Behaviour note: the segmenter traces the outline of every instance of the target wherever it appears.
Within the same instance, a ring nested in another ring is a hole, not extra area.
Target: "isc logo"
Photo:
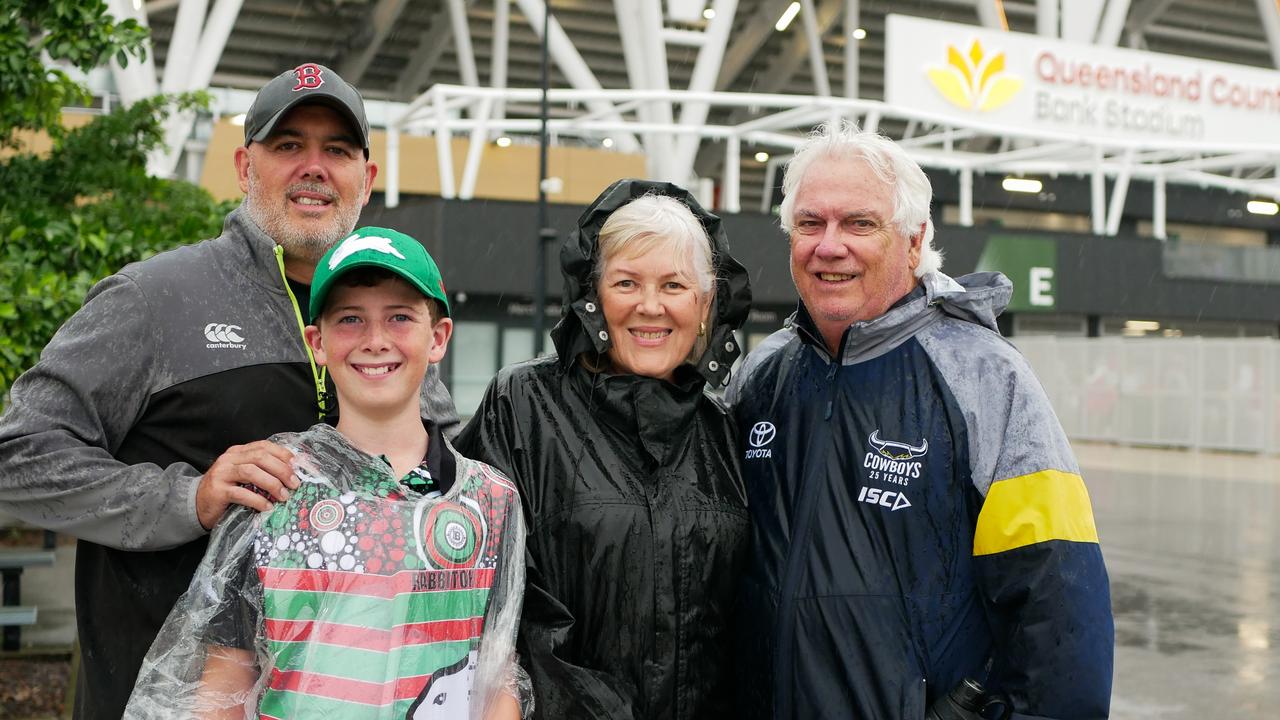
[[[912,507],[910,503],[902,492],[884,490],[864,486],[859,493],[858,500],[870,504],[888,508],[893,512],[903,508]]]

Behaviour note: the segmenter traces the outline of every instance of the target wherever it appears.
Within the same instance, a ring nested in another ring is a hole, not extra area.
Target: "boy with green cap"
[[[513,647],[523,585],[523,526],[515,486],[490,467],[456,454],[433,424],[420,418],[419,387],[429,365],[443,359],[452,330],[448,300],[438,268],[419,242],[392,229],[365,227],[337,243],[318,263],[311,289],[311,325],[304,330],[308,349],[334,380],[340,413],[336,429],[320,423],[304,433],[276,435],[272,440],[292,450],[299,488],[268,513],[238,507],[214,531],[207,554],[187,594],[176,605],[146,659],[124,717],[166,717],[193,712],[197,717],[326,718],[519,718],[521,698],[532,703],[526,679],[515,664]]]

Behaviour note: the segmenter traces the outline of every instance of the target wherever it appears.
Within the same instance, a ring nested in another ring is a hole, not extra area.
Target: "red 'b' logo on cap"
[[[294,70],[298,83],[292,90],[295,91],[316,89],[322,86],[324,82],[321,67],[313,63],[309,63],[298,66]]]

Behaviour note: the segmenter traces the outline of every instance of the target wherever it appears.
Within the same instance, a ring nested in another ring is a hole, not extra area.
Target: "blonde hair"
[[[815,160],[824,158],[864,160],[881,181],[893,188],[894,212],[892,221],[906,238],[922,235],[920,260],[914,272],[916,278],[941,269],[943,256],[933,245],[934,227],[930,217],[932,190],[930,181],[918,164],[894,141],[875,132],[863,131],[847,120],[827,123],[817,128],[797,150],[785,168],[783,183],[784,196],[780,208],[780,225],[788,234],[793,230],[795,194],[806,172]]]
[[[599,231],[597,259],[593,272],[593,285],[597,286],[608,262],[617,257],[638,257],[656,250],[668,250],[675,259],[678,273],[695,287],[708,310],[704,322],[709,318],[714,295],[715,274],[711,242],[704,228],[687,205],[666,195],[646,194],[613,211]],[[696,339],[688,361],[695,362],[706,350],[709,331]]]

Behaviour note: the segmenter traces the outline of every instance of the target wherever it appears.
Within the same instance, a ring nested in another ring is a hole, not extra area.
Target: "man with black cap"
[[[206,546],[207,533],[232,503],[265,509],[295,488],[288,452],[262,439],[281,431],[301,431],[336,412],[323,368],[316,365],[303,339],[310,283],[317,260],[351,231],[370,195],[377,165],[369,160],[369,130],[361,94],[329,68],[309,62],[281,74],[261,89],[245,119],[245,144],[234,153],[245,201],[227,217],[221,236],[154,256],[101,281],[45,348],[39,363],[13,383],[6,413],[0,420],[0,508],[32,524],[77,536],[76,607],[82,658],[75,712],[76,718],[119,718],[142,659],[176,599],[186,589]],[[458,422],[451,400],[433,368],[423,385],[424,412],[445,428]]]

